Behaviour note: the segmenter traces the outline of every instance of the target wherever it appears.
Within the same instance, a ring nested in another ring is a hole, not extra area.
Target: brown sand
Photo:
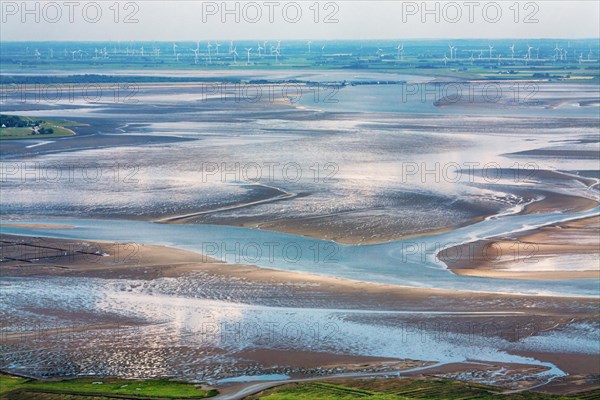
[[[600,271],[595,271],[591,270],[587,271],[535,271],[531,272],[515,271],[489,270],[485,269],[453,268],[452,272],[458,275],[480,277],[503,279],[537,280],[557,280],[580,279],[589,279],[593,278],[600,279]]]
[[[418,238],[448,232],[461,227],[480,222],[483,218],[474,218],[461,225],[457,225],[436,229],[423,230],[418,232],[398,232],[397,230],[385,232],[379,231],[380,227],[375,230],[360,229],[352,231],[348,230],[333,229],[329,227],[328,220],[335,217],[323,216],[325,217],[315,217],[303,220],[296,219],[291,221],[285,221],[254,223],[246,223],[240,225],[247,227],[256,227],[266,230],[332,241],[342,244],[349,245],[367,245],[384,243],[401,240]]]
[[[531,324],[535,327],[525,335],[534,334],[541,330],[558,329],[574,321],[595,321],[600,300],[596,298],[558,298],[539,296],[524,296],[424,289],[353,281],[322,276],[265,269],[244,265],[227,265],[195,253],[163,246],[141,245],[135,249],[135,257],[114,258],[111,254],[123,248],[123,243],[99,243],[58,239],[28,238],[1,234],[3,256],[10,256],[18,247],[13,243],[19,243],[22,248],[30,244],[54,248],[83,249],[100,247],[111,256],[82,255],[64,256],[28,262],[17,260],[3,261],[0,265],[1,276],[70,276],[118,279],[149,279],[188,276],[192,279],[199,279],[196,274],[203,274],[212,285],[219,284],[218,291],[243,292],[247,289],[261,287],[263,295],[253,294],[249,301],[264,305],[276,300],[298,308],[308,303],[311,307],[377,310],[399,310],[464,312],[464,314],[435,317],[437,322],[451,321],[450,331],[461,329],[460,324],[493,322],[502,326],[501,332],[493,333],[509,340],[519,340],[510,335],[515,326],[526,328]],[[326,353],[306,354],[301,357],[286,351],[279,352],[270,348],[240,355],[243,359],[259,362],[266,360],[288,360],[289,365],[325,365],[380,361],[382,358],[347,358]],[[424,322],[423,317],[399,315],[396,319],[387,316],[389,323]],[[582,366],[578,358],[562,358],[569,368]],[[366,313],[363,318],[375,320],[380,317]],[[469,312],[481,312],[475,317]],[[89,325],[98,324],[93,318]],[[549,358],[540,357],[544,362]]]
[[[468,219],[455,224],[439,227],[423,227],[399,228],[393,224],[388,226],[384,224],[368,225],[359,229],[352,228],[356,223],[355,219],[365,217],[361,213],[351,212],[344,212],[333,214],[312,216],[304,218],[290,218],[283,220],[271,220],[253,217],[235,218],[221,217],[214,219],[205,219],[220,210],[191,211],[183,215],[166,217],[157,221],[168,223],[207,223],[254,228],[303,236],[333,241],[338,243],[350,245],[364,245],[384,243],[393,241],[417,238],[448,232],[461,227],[471,225],[484,220],[484,215]],[[515,191],[527,198],[544,197],[540,200],[524,207],[523,213],[528,214],[556,212],[577,212],[586,211],[598,206],[598,202],[591,199],[546,191],[528,189]],[[243,208],[257,204],[278,201],[284,201],[297,197],[305,196],[307,194],[289,194],[274,193],[264,197],[258,196],[247,204],[240,204],[224,207],[223,210]],[[576,179],[585,184],[590,184],[594,181],[583,177],[577,178],[552,171],[536,171],[536,178],[542,179],[547,178],[572,180]],[[372,215],[366,218],[374,219]]]
[[[429,363],[411,360],[400,362],[397,359],[380,357],[357,356],[341,354],[333,354],[324,352],[304,351],[283,350],[271,349],[254,349],[236,353],[235,356],[244,359],[259,363],[263,365],[275,365],[279,366],[292,365],[297,368],[307,369],[314,368],[323,368],[321,369],[344,367],[345,370],[361,369],[371,365],[385,363],[388,365],[392,364],[401,363],[403,368],[425,365]]]
[[[10,227],[28,228],[35,229],[71,229],[76,227],[70,225],[50,224],[40,224],[18,223],[9,223],[7,224],[3,224],[3,226]]]
[[[24,244],[70,249],[87,248],[104,252],[110,255],[102,257],[88,254],[67,256],[31,262],[15,261],[5,261],[1,263],[2,276],[53,275],[68,275],[84,277],[135,279],[154,279],[162,277],[178,277],[193,273],[201,273],[220,278],[232,285],[236,282],[240,284],[274,286],[289,284],[289,289],[299,296],[306,296],[317,293],[333,296],[341,302],[348,302],[352,304],[379,304],[381,308],[447,311],[505,312],[509,313],[528,312],[532,308],[527,304],[532,296],[512,295],[417,288],[394,285],[362,282],[305,273],[276,270],[248,265],[225,264],[220,261],[192,252],[164,246],[82,241],[61,239],[20,237],[12,235],[0,235],[3,256],[11,256],[11,251],[19,250],[22,255]],[[558,298],[534,296],[546,302],[552,300],[557,303],[597,305],[599,300],[591,298]],[[21,246],[6,247],[6,243],[21,243]]]
[[[449,269],[455,274],[493,278],[545,280],[565,279],[600,278],[600,265],[591,263],[589,270],[571,271],[541,271],[537,270],[527,271],[522,269],[529,261],[533,267],[536,262],[559,255],[580,254],[587,254],[591,256],[600,254],[600,216],[596,216],[573,221],[549,225],[507,237],[487,239],[449,248],[439,253],[440,259],[447,264]],[[519,264],[519,270],[510,269],[513,264]]]
[[[579,212],[586,211],[598,206],[598,202],[594,200],[582,197],[572,196],[556,193],[548,192],[544,192],[544,199],[530,204],[525,207],[524,213],[529,214],[538,213],[563,212]]]

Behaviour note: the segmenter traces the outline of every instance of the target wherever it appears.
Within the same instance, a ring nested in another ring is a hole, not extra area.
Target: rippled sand
[[[2,334],[3,368],[15,372],[24,371],[37,376],[60,376],[80,374],[101,374],[134,377],[172,376],[190,380],[214,381],[223,377],[259,373],[279,373],[308,376],[352,370],[394,370],[436,361],[460,363],[466,359],[530,365],[527,379],[540,380],[546,373],[561,374],[557,368],[545,363],[544,355],[562,351],[590,354],[598,328],[592,318],[598,305],[597,299],[587,299],[515,296],[418,289],[365,283],[237,265],[225,265],[193,253],[159,246],[144,246],[135,250],[135,257],[116,259],[112,256],[126,247],[118,243],[97,243],[59,239],[38,239],[2,235],[4,257],[30,255],[31,262],[14,260],[2,263],[2,313],[4,324]],[[30,245],[88,252],[63,255],[31,253]],[[560,368],[567,372],[576,366],[561,362]],[[527,355],[535,350],[537,361]]]
[[[462,104],[456,112],[429,112],[421,101],[406,104],[393,101],[394,88],[347,88],[342,91],[364,90],[393,108],[384,113],[372,108],[354,110],[357,99],[343,97],[330,111],[322,111],[319,104],[296,105],[264,100],[256,103],[202,99],[202,85],[160,84],[141,87],[136,104],[102,103],[83,108],[61,103],[47,110],[36,110],[36,114],[78,119],[91,125],[79,128],[79,136],[28,149],[25,143],[3,143],[2,160],[17,168],[17,173],[7,175],[2,187],[12,193],[1,200],[5,215],[48,215],[83,216],[154,220],[190,215],[182,222],[256,227],[334,240],[345,243],[379,243],[454,229],[509,209],[536,196],[534,190],[565,191],[564,183],[578,190],[576,179],[571,182],[529,179],[525,166],[534,165],[538,171],[589,171],[597,168],[593,159],[580,158],[568,151],[594,151],[593,145],[582,143],[596,134],[598,119],[579,110],[546,110],[535,105],[518,104],[519,118],[477,103]],[[562,86],[547,85],[545,96],[569,94]],[[482,173],[485,164],[501,170],[500,180]],[[475,162],[480,173],[472,177],[464,170]],[[25,105],[7,102],[6,108],[17,112]],[[463,169],[457,181],[455,168],[444,169],[454,163]],[[44,192],[44,203],[36,201],[39,192]],[[468,113],[476,108],[478,116]]]

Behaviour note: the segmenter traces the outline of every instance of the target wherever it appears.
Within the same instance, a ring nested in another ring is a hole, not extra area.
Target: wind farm
[[[68,43],[62,48],[41,44],[33,44],[36,50],[28,53],[27,46],[15,43],[6,43],[0,53],[4,67],[14,71],[41,68],[59,68],[65,70],[85,68],[101,71],[111,69],[133,69],[141,67],[153,69],[243,69],[249,67],[263,69],[279,68],[328,69],[351,68],[362,70],[398,70],[410,73],[416,70],[437,72],[448,76],[465,77],[472,73],[485,78],[502,79],[502,75],[510,74],[512,79],[529,78],[533,75],[547,74],[556,79],[599,79],[596,67],[600,53],[597,41],[571,41],[562,44],[552,40],[532,41],[512,41],[453,43],[419,41],[387,42],[340,42],[294,41],[284,42],[286,50],[282,52],[282,40],[268,40],[256,42],[236,41],[235,47],[230,40],[229,50],[224,53],[219,51],[220,41],[198,41],[191,42],[165,43],[128,43],[120,42],[118,47],[112,42],[82,44],[69,48]],[[237,43],[244,49],[246,62],[238,64]],[[319,48],[318,52],[312,51],[315,46]],[[572,46],[570,53],[567,46]]]

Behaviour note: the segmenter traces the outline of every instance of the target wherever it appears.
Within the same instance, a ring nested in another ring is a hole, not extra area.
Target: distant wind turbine
[[[397,46],[396,48],[397,52],[397,57],[402,61],[403,61],[404,49],[404,45],[402,42],[402,44]]]
[[[198,63],[199,47],[199,41],[196,48],[192,50],[194,53],[194,64],[196,64]]]
[[[555,46],[554,50],[553,50],[555,54],[554,55],[554,60],[556,61],[558,59],[558,55],[559,55],[561,49],[558,46],[558,44],[555,44]],[[562,57],[561,58],[562,60]]]

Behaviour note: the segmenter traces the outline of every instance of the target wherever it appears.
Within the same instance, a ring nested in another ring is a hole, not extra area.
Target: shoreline
[[[576,255],[580,257],[597,258],[600,253],[600,215],[548,224],[535,228],[507,235],[493,237],[451,247],[438,253],[438,258],[447,265],[448,270],[458,275],[502,279],[556,280],[567,279],[600,279],[600,268],[583,270],[577,269],[559,269],[556,264],[557,260]],[[544,263],[553,269],[541,269]]]
[[[600,299],[600,296],[585,296],[534,294],[525,294],[508,292],[464,290],[419,287],[368,281],[357,280],[343,277],[299,271],[287,270],[249,264],[231,263],[203,255],[202,253],[180,248],[176,246],[159,244],[140,244],[134,243],[133,245],[150,249],[153,258],[167,250],[169,254],[178,254],[182,257],[192,256],[193,261],[186,261],[189,265],[195,263],[198,269],[202,270],[208,266],[219,265],[232,270],[240,270],[249,269],[269,275],[276,276],[281,276],[281,282],[305,280],[315,283],[323,282],[328,284],[337,283],[345,283],[351,285],[365,285],[395,290],[420,291],[461,296],[467,295],[502,296],[525,298],[589,299]],[[93,244],[104,244],[110,246],[115,246],[131,245],[129,243],[101,240],[91,240],[78,238],[66,239],[51,236],[29,235],[21,235],[0,233],[0,241],[7,237],[17,239],[39,239],[53,241],[75,242]],[[176,274],[190,272],[190,270],[185,270],[172,272]],[[115,268],[116,264],[111,266],[103,269]],[[452,268],[448,268],[449,273],[454,273]],[[173,278],[181,275],[168,275]],[[164,257],[157,258],[164,261]],[[439,253],[449,250],[447,249]]]
[[[242,277],[251,282],[265,281],[271,283],[299,283],[307,285],[322,285],[330,291],[337,292],[342,289],[359,292],[379,294],[397,292],[405,297],[418,296],[423,299],[433,296],[446,296],[450,298],[462,298],[466,295],[492,299],[503,298],[521,299],[540,298],[564,300],[600,302],[600,296],[562,296],[489,292],[458,290],[425,288],[355,280],[339,277],[296,271],[290,271],[244,264],[228,263],[191,251],[172,246],[147,244],[143,244],[135,249],[136,257],[112,262],[110,255],[98,256],[100,260],[107,258],[105,263],[86,263],[72,258],[72,254],[64,256],[71,268],[62,269],[61,274],[72,272],[81,277],[109,278],[112,272],[119,270],[130,272],[128,278],[153,280],[162,277],[174,278],[181,277],[194,272],[208,272],[228,278],[238,278]],[[100,248],[103,252],[110,251],[118,251],[120,246],[129,244],[110,241],[93,241],[81,239],[67,239],[48,237],[25,236],[2,233],[0,237],[3,241],[24,241],[34,239],[41,240],[43,245],[47,241],[54,245],[67,244],[73,248],[73,242],[96,249]],[[29,272],[24,274],[24,269],[3,263],[3,277],[17,276],[39,276],[56,275],[56,271],[47,271],[44,261],[34,261]],[[156,268],[149,274],[139,272],[152,267]],[[53,259],[51,263],[60,263],[61,259]],[[15,275],[11,274],[18,271],[22,272]],[[19,260],[11,262],[19,264]],[[98,247],[99,243],[106,245]]]
[[[29,262],[19,261],[1,262],[2,276],[10,285],[10,278],[48,278],[107,279],[137,286],[141,283],[178,279],[182,282],[204,282],[197,293],[201,299],[222,301],[290,312],[309,312],[314,309],[350,315],[356,322],[370,324],[424,324],[433,316],[436,323],[446,323],[447,334],[465,335],[464,326],[493,323],[499,325],[491,337],[511,342],[526,337],[564,328],[574,321],[594,321],[600,298],[511,295],[404,287],[386,284],[367,283],[304,273],[275,270],[246,265],[228,264],[204,257],[194,252],[160,245],[142,245],[136,251],[136,257],[129,260],[114,260],[110,256],[72,255],[64,255],[45,260],[36,256],[37,261]],[[407,363],[406,359],[317,351],[299,353],[295,350],[264,347],[259,346],[233,353],[244,371],[245,365],[262,365],[265,373],[276,373],[266,368],[270,365],[309,371],[315,368],[347,369],[356,364],[370,369],[382,362]],[[68,245],[70,249],[94,249],[99,245],[103,253],[117,252],[122,244],[61,239],[36,238],[2,234],[2,239],[15,242],[36,240],[35,244],[52,248]],[[101,330],[110,330],[110,326],[146,326],[142,320],[125,319],[121,321],[92,314],[78,316],[79,328],[74,330],[82,334],[99,335]],[[571,357],[562,361],[561,370],[581,372],[580,362],[583,358]],[[510,353],[542,362],[549,362],[553,353],[547,356],[523,351]],[[59,307],[52,314],[68,321],[72,316]],[[533,325],[533,329],[515,337],[515,327]],[[48,310],[29,309],[29,312],[48,314]],[[473,364],[453,362],[468,370]],[[536,364],[528,364],[526,369],[542,367]],[[424,360],[419,363],[435,363],[435,360]],[[494,365],[506,365],[501,362],[488,362]],[[6,336],[9,341],[20,339]],[[54,332],[59,339],[62,333]],[[262,288],[257,292],[250,289]]]
[[[304,197],[306,193],[295,192],[261,183],[249,183],[244,186],[258,187],[265,192],[250,196],[247,200],[226,205],[218,208],[199,209],[189,208],[179,214],[142,216],[134,216],[109,214],[92,216],[101,220],[130,220],[169,224],[192,225],[207,225],[235,227],[300,236],[306,238],[321,240],[347,246],[365,246],[385,244],[406,240],[426,237],[450,232],[501,216],[506,215],[507,210],[472,217],[467,220],[444,226],[434,227],[421,231],[408,228],[401,230],[394,229],[390,226],[383,229],[383,235],[380,227],[376,238],[372,230],[352,231],[347,231],[345,222],[353,212],[341,212],[334,214],[321,215],[284,219],[270,219],[268,215],[257,218],[241,218],[233,216],[220,217],[219,213],[239,210],[276,202],[284,202]],[[571,195],[533,188],[513,188],[513,193],[532,200],[522,206],[519,211],[510,213],[517,215],[530,215],[556,212],[569,213],[586,212],[592,210],[600,205],[599,200],[579,195]],[[24,220],[9,220],[4,225],[10,227],[37,227]],[[342,225],[332,226],[330,222],[338,217],[343,221]],[[554,171],[545,171],[544,174],[565,175]],[[57,228],[61,225],[46,224],[48,228]],[[511,190],[509,187],[501,190]],[[363,210],[368,213],[373,210]],[[38,228],[44,226],[38,224]]]

